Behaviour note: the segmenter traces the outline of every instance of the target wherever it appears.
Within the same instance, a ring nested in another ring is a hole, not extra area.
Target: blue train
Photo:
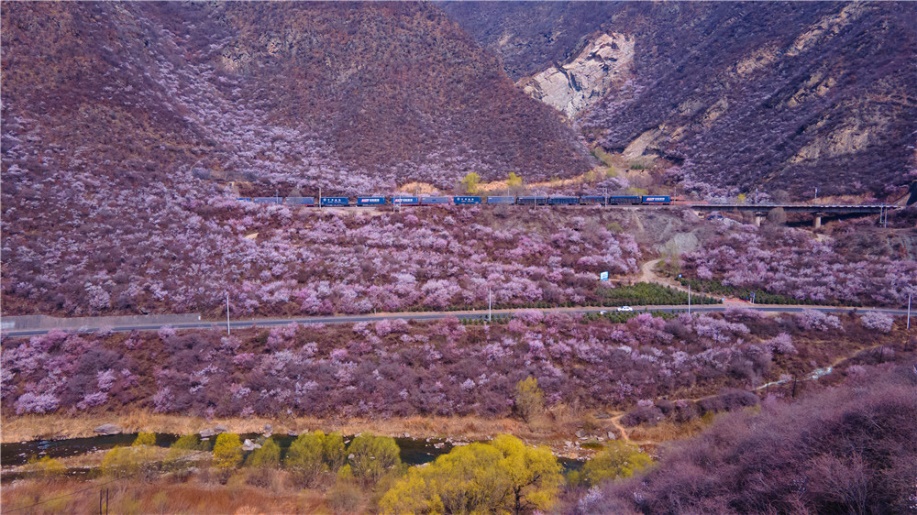
[[[237,201],[252,202],[258,204],[269,204],[314,207],[349,207],[353,205],[360,207],[385,206],[431,206],[454,205],[518,205],[541,206],[595,205],[608,206],[631,205],[671,205],[672,197],[665,195],[636,195],[604,196],[598,195],[576,196],[484,196],[463,195],[459,196],[358,196],[354,205],[349,197],[322,197],[317,201],[315,197],[238,197]]]

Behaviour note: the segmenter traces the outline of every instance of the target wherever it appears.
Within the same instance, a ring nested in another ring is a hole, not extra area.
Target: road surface
[[[229,321],[230,329],[242,329],[256,327],[268,327],[284,325],[292,323],[305,324],[348,324],[400,319],[409,320],[437,320],[453,317],[466,320],[480,320],[488,318],[488,310],[472,311],[418,312],[384,313],[376,314],[305,317],[237,319]],[[144,331],[155,331],[167,326],[177,329],[208,329],[225,330],[227,325],[225,320],[202,320],[194,322],[163,324],[152,324],[136,323],[136,317],[131,317],[130,323],[105,325],[105,329],[117,332]],[[895,316],[907,316],[907,310],[901,309],[813,306],[749,305],[742,308],[768,313],[797,313],[807,309],[831,313],[847,313],[855,310],[859,312],[876,311]],[[5,327],[1,333],[5,337],[30,336],[44,334],[55,329],[85,332],[93,332],[103,327],[84,324],[80,326],[32,329],[20,329]],[[585,314],[616,311],[614,307],[573,307],[537,309],[545,313]],[[633,306],[635,312],[653,311],[670,312],[686,312],[689,308],[685,305]],[[721,312],[736,307],[720,305],[700,305],[691,307],[692,313],[705,312]],[[496,309],[491,312],[494,317],[508,316],[531,309],[519,309]]]

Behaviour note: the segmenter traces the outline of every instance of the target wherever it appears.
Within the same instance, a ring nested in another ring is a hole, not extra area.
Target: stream
[[[0,444],[0,462],[5,470],[2,475],[3,482],[14,479],[21,475],[9,472],[8,468],[26,464],[33,457],[67,458],[98,451],[105,451],[118,446],[130,446],[137,437],[136,433],[125,433],[121,434],[56,440],[37,440],[22,442]],[[419,465],[434,461],[438,456],[448,453],[453,448],[453,444],[442,439],[396,438],[402,462],[409,465]],[[292,435],[272,435],[273,440],[280,446],[283,457],[296,436]],[[179,435],[158,433],[156,437],[156,445],[160,447],[168,447],[178,439]],[[565,472],[578,469],[584,465],[582,461],[566,458],[558,458]],[[92,469],[82,468],[73,468],[68,470],[69,474],[75,476],[92,476]],[[253,433],[239,435],[243,442],[246,439],[257,441],[264,435]],[[352,440],[353,436],[346,436],[345,442]]]

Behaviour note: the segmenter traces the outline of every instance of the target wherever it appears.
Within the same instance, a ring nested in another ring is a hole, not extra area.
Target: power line
[[[66,494],[52,498],[43,500],[27,506],[6,510],[6,513],[11,513],[24,510],[29,509],[42,504],[61,499],[72,496],[85,491],[93,490],[93,489],[111,484],[118,480],[112,480],[105,483],[97,484]]]

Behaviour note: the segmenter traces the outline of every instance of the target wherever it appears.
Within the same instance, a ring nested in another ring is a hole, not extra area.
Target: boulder
[[[122,433],[122,428],[116,425],[112,424],[104,424],[99,426],[94,429],[94,432],[101,435],[111,435],[118,434]]]

